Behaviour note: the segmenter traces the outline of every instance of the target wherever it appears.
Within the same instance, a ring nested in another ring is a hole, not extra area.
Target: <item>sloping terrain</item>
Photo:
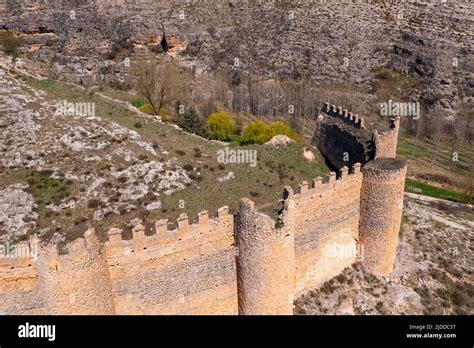
[[[474,304],[473,249],[474,207],[411,194],[406,194],[403,222],[394,270],[390,277],[378,277],[364,272],[359,262],[352,267],[345,269],[341,274],[295,301],[295,313],[300,314],[465,314],[472,313]]]
[[[173,126],[144,117],[91,91],[49,80],[41,80],[1,68],[0,77],[1,119],[0,194],[2,198],[1,229],[3,240],[14,240],[36,232],[44,239],[60,242],[81,236],[89,225],[95,225],[102,237],[108,227],[120,227],[129,232],[134,225],[144,222],[150,229],[158,219],[168,218],[172,221],[182,213],[188,214],[191,220],[196,220],[198,212],[206,210],[213,216],[219,207],[226,205],[234,212],[241,197],[248,196],[271,213],[276,214],[284,185],[297,185],[301,182],[325,174],[328,169],[321,155],[310,161],[304,158],[302,146],[297,144],[285,147],[255,146],[239,147],[257,151],[257,165],[233,163],[226,164],[218,163],[218,151],[224,146],[184,132]],[[57,114],[58,108],[66,100],[70,103],[91,103],[95,108],[95,115],[74,116],[66,114]]]

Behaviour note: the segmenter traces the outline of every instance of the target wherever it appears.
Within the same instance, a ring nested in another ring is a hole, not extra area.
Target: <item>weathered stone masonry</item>
[[[395,158],[400,124],[399,118],[390,119],[390,129],[380,133],[376,130],[367,129],[364,118],[341,107],[326,103],[317,119],[316,128],[313,139],[313,143],[326,157],[333,166],[340,169],[344,166],[351,166],[356,163],[364,164],[377,158]]]
[[[394,158],[399,120],[393,120],[390,130],[380,134],[366,130],[362,118],[350,115],[345,110],[326,104],[325,115],[319,117],[315,139],[321,150],[336,168],[340,162],[332,149],[342,144],[343,149],[336,148],[336,153],[340,153],[361,134],[372,140],[371,147],[364,147],[363,141],[354,153],[366,164],[356,163],[342,166],[338,174],[330,172],[326,181],[317,177],[310,183],[303,181],[296,192],[290,187],[285,187],[279,223],[259,211],[249,199],[242,198],[239,212],[232,216],[225,207],[218,209],[218,217],[209,217],[206,211],[199,214],[197,223],[191,223],[185,213],[181,215],[176,230],[168,230],[168,220],[156,221],[154,235],[145,235],[145,228],[139,224],[132,230],[132,240],[124,240],[120,229],[110,229],[108,241],[102,246],[96,238],[92,227],[83,236],[68,245],[66,254],[60,255],[54,246],[42,246],[37,260],[29,258],[0,259],[0,314],[291,314],[293,299],[336,275],[359,258],[367,271],[387,276],[393,268],[401,219],[406,164]],[[331,132],[321,131],[337,127],[349,141],[331,142]],[[23,245],[27,249],[36,245],[36,240]]]
[[[277,229],[273,220],[269,217],[255,210],[254,203],[245,197],[240,204],[240,211],[236,217],[236,236],[238,252],[237,262],[239,302],[239,313],[246,314],[292,314],[295,262],[294,238],[293,231],[285,228]]]
[[[386,275],[392,273],[398,241],[398,237],[402,215],[404,186],[407,166],[401,161],[393,158],[380,158],[368,164],[364,167],[364,171],[360,212],[360,237],[362,245],[364,245],[364,264],[367,270],[375,274]]]

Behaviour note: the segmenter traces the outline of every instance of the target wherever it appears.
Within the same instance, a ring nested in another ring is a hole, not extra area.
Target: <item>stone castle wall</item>
[[[235,252],[233,236],[233,218],[225,207],[218,210],[218,218],[209,218],[207,212],[200,213],[198,224],[190,224],[186,216],[182,215],[178,221],[178,228],[172,231],[167,228],[167,220],[159,220],[155,226],[155,235],[145,236],[143,226],[138,226],[133,229],[133,240],[122,240],[121,231],[116,229],[109,230],[109,241],[106,245],[109,272],[113,290],[115,310],[117,314],[237,314],[237,295],[235,261]]]
[[[359,258],[368,271],[377,274],[389,274],[393,266],[401,221],[406,164],[393,158],[384,158],[392,155],[396,147],[397,119],[390,130],[380,135],[359,132],[366,130],[362,121],[341,108],[326,106],[327,115],[318,121],[322,125],[337,121],[343,123],[347,139],[361,133],[369,139],[375,139],[375,152],[379,151],[379,157],[362,167],[360,163],[329,173],[326,181],[316,177],[311,184],[303,181],[296,192],[289,186],[284,190],[279,221],[275,221],[257,210],[250,200],[243,198],[240,203],[240,211],[234,216],[228,213],[228,207],[219,208],[217,217],[211,219],[206,211],[199,213],[197,223],[191,223],[185,213],[181,215],[174,230],[168,230],[168,220],[157,221],[153,235],[146,235],[143,225],[133,227],[131,240],[124,240],[121,230],[113,228],[108,233],[108,241],[102,246],[97,240],[93,229],[89,229],[84,236],[69,244],[65,255],[58,253],[57,247],[41,246],[38,261],[29,257],[10,259],[0,259],[0,314],[291,314],[294,297],[310,290],[336,275]],[[25,243],[31,250],[34,242]],[[322,152],[330,159],[331,152]],[[315,139],[323,139],[316,134]]]
[[[185,213],[179,218],[177,230],[168,230],[168,220],[156,221],[154,235],[145,235],[145,228],[139,224],[132,230],[132,240],[124,240],[120,229],[109,230],[109,240],[103,245],[99,245],[91,228],[84,236],[69,244],[66,255],[60,255],[56,247],[48,246],[42,247],[37,261],[30,259],[2,260],[0,271],[0,312],[6,314],[277,314],[291,314],[294,297],[320,284],[353,263],[356,257],[354,253],[358,237],[360,195],[362,176],[358,163],[351,171],[344,167],[338,180],[334,172],[328,175],[328,182],[323,183],[321,178],[314,179],[314,188],[304,181],[295,194],[289,186],[285,190],[281,226],[268,216],[258,211],[250,200],[242,199],[240,212],[232,217],[226,207],[219,209],[217,217],[211,219],[205,211],[199,214],[197,223],[191,225]],[[351,253],[333,254],[341,248]]]
[[[287,189],[288,195],[286,199],[295,207],[287,213],[285,224],[290,223],[295,234],[296,275],[296,293],[301,294],[328,280],[354,262],[357,256],[357,250],[360,198],[362,175],[360,171],[360,164],[355,164],[350,175],[348,168],[344,167],[340,172],[340,177],[336,181],[336,173],[332,172],[328,174],[327,182],[323,184],[321,178],[314,179],[312,185],[304,181],[299,188],[299,193],[293,193],[291,189]]]
[[[30,245],[33,249],[37,242],[33,240],[31,242],[21,243],[18,248],[28,251],[25,257],[14,254],[12,258],[4,259],[0,259],[0,313],[9,315],[22,314],[34,315],[39,314],[46,314],[43,301],[42,296],[38,296],[40,282],[37,267],[37,263],[35,259],[30,257]],[[36,249],[33,254],[36,254]]]
[[[399,118],[390,119],[390,129],[378,134],[377,130],[371,130],[366,127],[364,118],[345,109],[340,106],[331,105],[327,102],[322,109],[320,114],[317,119],[316,128],[312,142],[321,152],[327,159],[333,167],[339,169],[346,165],[350,167],[356,163],[364,164],[377,158],[392,158],[396,157],[396,152],[400,122]]]

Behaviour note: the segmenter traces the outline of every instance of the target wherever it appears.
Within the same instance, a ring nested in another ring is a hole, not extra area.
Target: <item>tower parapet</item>
[[[390,128],[380,133],[376,130],[371,128],[367,128],[364,118],[345,109],[340,106],[331,105],[327,101],[322,109],[316,123],[316,128],[312,142],[322,153],[329,161],[332,165],[338,169],[344,166],[350,166],[358,162],[364,164],[377,158],[395,158],[396,154],[400,124],[400,119],[396,118],[390,119]]]
[[[380,158],[367,164],[363,169],[363,176],[361,194],[360,217],[359,227],[360,241],[364,248],[364,257],[363,264],[366,270],[377,275],[388,275],[392,272],[395,259],[402,216],[404,186],[407,167],[403,161],[392,158]]]
[[[390,129],[387,130],[379,134],[376,129],[373,134],[373,141],[375,149],[374,159],[381,158],[395,158],[397,149],[399,131],[400,129],[400,117],[390,118]]]
[[[327,101],[322,109],[320,114],[317,119],[314,135],[312,142],[337,170],[345,166],[350,167],[356,163],[364,164],[373,159],[373,132],[366,128],[366,124],[364,118],[347,110],[340,106],[331,105]]]
[[[341,119],[345,123],[359,129],[365,129],[365,122],[364,118],[347,110],[340,106],[332,105],[327,101],[324,106],[322,111],[328,115],[334,117]]]

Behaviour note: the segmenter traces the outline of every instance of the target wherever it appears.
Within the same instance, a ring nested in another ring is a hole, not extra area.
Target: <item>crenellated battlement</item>
[[[366,129],[364,118],[345,109],[341,106],[337,106],[326,102],[322,110],[326,114],[330,116],[339,118],[345,123],[359,129]]]
[[[359,162],[363,165],[368,162],[380,157],[395,157],[398,137],[399,126],[400,122],[399,118],[391,119],[389,128],[381,133],[375,129],[367,128],[364,118],[345,109],[341,106],[337,106],[326,102],[322,108],[320,114],[317,119],[315,132],[312,142],[330,162],[334,167],[339,168]]]
[[[229,212],[229,208],[225,206],[218,209],[216,217],[209,217],[208,211],[203,211],[197,214],[197,222],[191,222],[187,214],[183,212],[177,220],[176,228],[170,229],[170,223],[168,219],[162,219],[155,222],[151,235],[145,235],[145,226],[139,224],[132,229],[132,239],[127,240],[123,238],[121,229],[115,228],[111,228],[108,232],[108,240],[105,244],[111,254],[131,255],[140,252],[149,254],[154,251],[162,251],[162,256],[171,253],[201,244],[206,240],[213,237],[218,238],[222,237],[222,231],[226,231],[231,234],[233,216]]]
[[[311,197],[319,194],[323,196],[329,192],[334,190],[346,182],[354,179],[361,178],[361,163],[357,163],[352,166],[351,170],[345,166],[339,170],[339,176],[334,172],[328,173],[325,181],[323,183],[323,178],[321,177],[314,178],[311,183],[304,181],[299,185],[296,191],[292,189],[289,191],[287,186],[285,190],[288,194],[286,199],[292,198],[297,200],[309,196]]]

